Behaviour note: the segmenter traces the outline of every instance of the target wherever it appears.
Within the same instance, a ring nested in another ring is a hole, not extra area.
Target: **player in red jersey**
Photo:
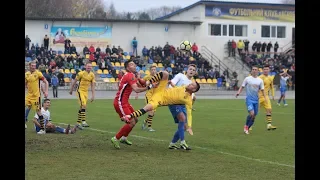
[[[129,100],[130,94],[134,91],[138,93],[148,90],[148,87],[138,87],[137,83],[137,79],[135,74],[136,72],[136,67],[135,63],[131,60],[129,60],[124,63],[124,66],[127,72],[125,73],[121,79],[119,84],[119,88],[113,103],[114,107],[120,118],[126,115],[126,114],[130,114],[135,111],[134,110],[132,106],[130,105]],[[137,118],[131,118],[119,131],[116,135],[115,137],[111,138],[111,142],[112,142],[115,148],[119,149],[120,147],[119,142],[129,145],[133,145],[132,144],[131,142],[127,140],[127,137],[137,122]]]

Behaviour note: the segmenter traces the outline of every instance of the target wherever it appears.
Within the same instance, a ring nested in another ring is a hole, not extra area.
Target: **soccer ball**
[[[180,50],[189,51],[190,51],[192,46],[191,42],[186,40],[187,41],[182,41],[180,44]]]

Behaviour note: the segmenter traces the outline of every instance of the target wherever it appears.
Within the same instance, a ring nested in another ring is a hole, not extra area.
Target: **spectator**
[[[137,52],[138,40],[137,42],[136,37],[134,37],[132,41],[133,55],[134,53],[136,57],[138,55]]]
[[[193,54],[195,54],[195,52],[198,52],[198,45],[197,47],[196,43],[193,44],[191,49],[192,49]]]
[[[65,49],[64,55],[65,54],[70,54],[70,49],[71,45],[69,44],[71,44],[71,40],[68,38],[66,38],[65,42],[64,40],[65,46],[64,45]]]
[[[235,50],[237,46],[236,42],[233,40],[232,41],[232,56],[235,57]]]
[[[116,54],[118,54],[118,50],[114,45],[112,49],[112,54],[118,55]]]
[[[261,52],[262,50],[262,56],[266,55],[265,54],[265,52],[267,45],[265,41],[262,45]]]
[[[29,35],[26,35],[25,42],[25,49],[28,50],[29,50],[29,48],[31,40],[28,36]]]
[[[56,75],[54,73],[51,79],[51,83],[53,92],[53,96],[54,98],[58,98],[58,89],[59,81]]]
[[[173,60],[174,59],[175,47],[171,45],[170,48],[170,60]]]
[[[278,51],[279,45],[277,41],[274,45],[274,50],[275,56],[277,53],[277,49]]]
[[[256,40],[252,46],[252,49],[254,55],[257,48],[257,42]]]
[[[232,49],[232,43],[230,39],[227,44],[228,48],[228,57],[230,57]]]
[[[242,40],[239,40],[237,44],[237,45],[239,56],[241,56],[244,46],[244,44]]]
[[[84,57],[86,54],[90,54],[89,48],[88,48],[86,44],[85,47],[83,49],[83,53]]]
[[[146,47],[145,45],[144,48],[142,50],[142,54],[144,59],[146,60],[148,57],[149,52],[147,48]]]
[[[244,44],[245,48],[244,46],[245,52],[246,55],[250,53],[248,52],[250,41],[248,40],[244,40]]]
[[[110,56],[112,53],[111,49],[110,48],[108,44],[105,50],[106,54]]]
[[[267,45],[267,54],[270,58],[270,51],[273,45],[272,46],[271,40]]]
[[[163,48],[164,56],[165,58],[169,56],[170,56],[170,46],[167,41],[166,44]],[[161,53],[162,55],[162,52]]]
[[[95,52],[99,52],[100,53],[101,52],[101,48],[99,46],[97,47]]]
[[[49,38],[46,34],[43,41],[44,41],[44,47],[47,51],[48,50],[49,44]]]
[[[258,42],[256,48],[257,46],[257,53],[260,54],[261,44],[260,40],[259,43]]]
[[[123,53],[124,53],[123,49],[119,46],[118,47],[118,53],[119,55]]]
[[[70,48],[70,54],[77,54],[76,48],[73,43]]]

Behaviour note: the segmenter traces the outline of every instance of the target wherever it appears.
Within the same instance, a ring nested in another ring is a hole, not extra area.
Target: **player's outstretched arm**
[[[44,97],[48,97],[48,94],[49,84],[45,77],[43,76],[41,72],[40,72],[42,76],[42,78],[40,75],[40,80],[45,84],[44,89],[41,90],[45,91],[42,93],[44,93]],[[43,88],[42,86],[41,88]]]
[[[131,85],[131,86],[134,92],[135,91],[137,93],[143,92],[149,89],[147,88],[149,87],[137,87],[139,86],[135,83]]]
[[[246,77],[243,82],[241,87],[239,89],[236,95],[236,99],[239,95],[239,93],[240,95],[242,91],[245,86],[246,86],[247,82],[247,77]]]

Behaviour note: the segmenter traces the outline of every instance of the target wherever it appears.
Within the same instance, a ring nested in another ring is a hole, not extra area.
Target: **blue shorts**
[[[246,105],[248,113],[249,112],[253,110],[254,112],[255,117],[258,113],[259,105],[259,103],[257,102],[253,102],[249,100],[246,100]]]
[[[168,106],[171,113],[174,119],[175,124],[176,123],[179,123],[179,121],[177,117],[178,114],[182,112],[182,114],[183,112],[186,118],[185,122],[187,123],[187,113],[185,105],[170,105]]]
[[[281,96],[285,95],[286,91],[287,91],[286,88],[280,88],[280,90]]]

